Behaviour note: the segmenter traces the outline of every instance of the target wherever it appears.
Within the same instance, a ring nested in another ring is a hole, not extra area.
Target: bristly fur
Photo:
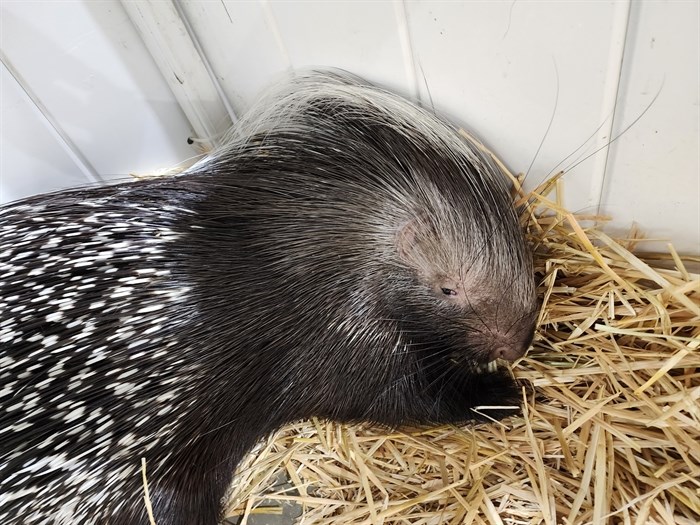
[[[243,455],[261,438],[286,422],[310,416],[385,424],[462,422],[479,418],[476,406],[518,404],[517,387],[505,372],[485,372],[480,365],[500,356],[515,358],[526,350],[532,336],[536,305],[531,261],[504,178],[488,160],[440,119],[405,100],[345,74],[315,72],[297,75],[271,94],[232,131],[227,146],[180,176],[36,197],[0,208],[0,524],[146,524],[139,465],[146,458],[156,523],[160,525],[214,525],[221,516],[221,500]],[[492,410],[489,417],[504,417],[508,410]]]

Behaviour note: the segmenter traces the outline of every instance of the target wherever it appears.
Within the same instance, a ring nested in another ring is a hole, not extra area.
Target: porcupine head
[[[238,251],[255,255],[251,260],[237,259],[231,283],[246,281],[251,287],[225,293],[235,296],[235,315],[260,319],[250,332],[238,328],[240,338],[258,341],[258,356],[275,359],[267,380],[273,383],[277,422],[295,417],[321,416],[343,421],[358,420],[387,424],[455,422],[481,418],[475,407],[517,405],[520,394],[508,373],[484,366],[498,358],[512,361],[523,355],[532,341],[537,306],[531,259],[505,177],[486,155],[437,116],[397,96],[343,73],[300,75],[264,100],[263,109],[240,123],[226,148],[195,169],[226,174],[229,181],[207,204],[210,213],[219,213],[225,232],[234,231]],[[485,409],[486,418],[499,418],[513,411]],[[255,272],[260,278],[251,283],[247,272]],[[227,202],[235,198],[238,202],[235,212]]]

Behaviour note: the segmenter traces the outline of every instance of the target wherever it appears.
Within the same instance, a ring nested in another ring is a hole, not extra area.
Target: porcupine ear
[[[403,261],[408,263],[411,258],[411,254],[415,253],[417,232],[417,219],[414,218],[406,222],[398,229],[396,237],[396,245],[399,257]]]
[[[402,262],[416,268],[418,264],[418,249],[419,225],[421,221],[418,217],[415,217],[401,225],[396,233],[396,249]]]
[[[429,273],[429,266],[427,263],[425,253],[425,244],[428,240],[428,235],[432,230],[431,225],[420,216],[417,216],[402,224],[399,228],[396,235],[396,246],[399,259],[405,264],[415,269],[424,274]]]

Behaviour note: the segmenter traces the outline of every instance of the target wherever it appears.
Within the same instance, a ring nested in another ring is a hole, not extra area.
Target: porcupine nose
[[[508,361],[514,361],[525,355],[533,341],[535,332],[535,323],[534,319],[523,319],[509,330],[505,333],[495,330],[490,332],[490,341],[487,343],[489,348],[489,360],[502,359]]]
[[[490,360],[501,359],[509,361],[515,361],[526,353],[527,346],[523,345],[518,345],[511,344],[498,346],[490,353]]]

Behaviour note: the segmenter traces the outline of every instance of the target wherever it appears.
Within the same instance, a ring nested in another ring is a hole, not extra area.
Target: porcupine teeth
[[[485,363],[476,364],[476,373],[493,373],[497,371],[498,367],[497,360],[493,360]]]

